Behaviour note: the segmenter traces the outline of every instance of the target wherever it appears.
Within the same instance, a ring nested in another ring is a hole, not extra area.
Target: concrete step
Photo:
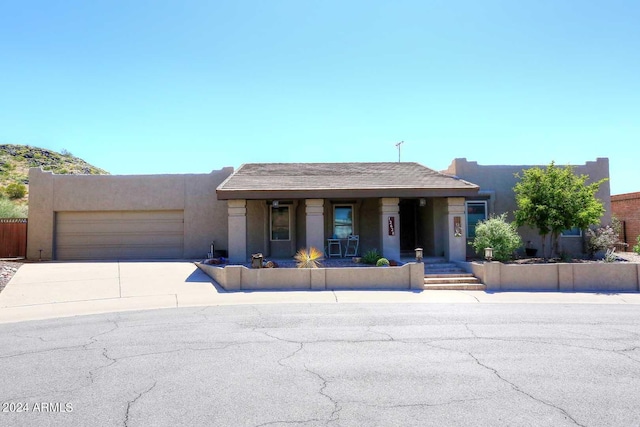
[[[487,288],[480,281],[478,278],[469,273],[461,273],[457,274],[425,274],[423,289],[428,290],[484,290]]]
[[[463,273],[458,273],[452,274],[448,273],[426,274],[424,276],[425,279],[440,278],[472,278],[477,280],[473,274],[469,273],[461,272]]]
[[[473,277],[438,277],[434,278],[425,278],[424,281],[425,284],[476,284],[481,283],[477,278]]]
[[[425,284],[423,288],[425,290],[447,290],[470,291],[486,291],[486,286],[480,283],[476,284],[466,283],[462,283],[460,284]]]

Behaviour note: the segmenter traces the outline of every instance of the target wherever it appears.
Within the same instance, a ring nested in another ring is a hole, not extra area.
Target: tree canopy
[[[591,225],[598,223],[605,210],[601,201],[594,196],[605,179],[587,185],[588,175],[576,175],[571,166],[557,167],[553,162],[545,169],[537,167],[523,170],[522,175],[516,174],[520,180],[514,188],[518,208],[514,215],[518,226],[528,225],[536,229],[542,238],[542,252],[545,257],[545,239],[550,233],[554,244],[553,248],[556,253],[558,237],[562,231],[574,228],[586,229]]]

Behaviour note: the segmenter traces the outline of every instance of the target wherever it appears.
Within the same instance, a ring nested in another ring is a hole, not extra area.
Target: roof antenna
[[[401,141],[395,144],[395,145],[398,149],[398,162],[401,162],[401,145],[404,144],[404,141]]]

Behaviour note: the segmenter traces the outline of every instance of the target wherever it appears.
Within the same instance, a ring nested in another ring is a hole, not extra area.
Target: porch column
[[[306,199],[306,248],[314,247],[324,253],[324,199]]]
[[[388,259],[400,260],[400,232],[399,209],[399,198],[381,198],[379,207],[380,217],[381,246],[382,256]]]
[[[449,261],[466,261],[466,234],[465,199],[461,197],[449,197],[447,200],[447,236],[448,244],[446,247],[446,255]]]
[[[246,200],[243,199],[239,200],[228,200],[228,254],[230,262],[245,263],[247,260],[247,233]]]

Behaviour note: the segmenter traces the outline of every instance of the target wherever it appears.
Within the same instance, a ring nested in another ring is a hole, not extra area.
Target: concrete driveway
[[[217,286],[191,262],[49,262],[24,264],[0,294],[0,323],[122,311],[183,307],[244,304],[299,303],[551,303],[630,304],[640,304],[640,293],[622,294],[569,293],[549,292],[512,292],[490,293],[479,291],[428,291],[424,292],[375,290],[369,291],[265,291],[227,292]]]

